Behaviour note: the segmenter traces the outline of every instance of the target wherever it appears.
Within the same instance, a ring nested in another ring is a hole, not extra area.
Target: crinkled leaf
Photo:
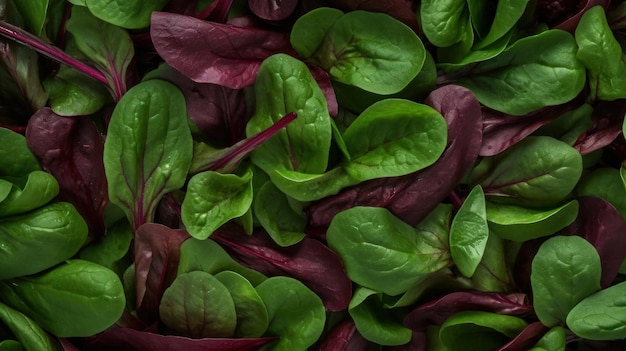
[[[133,227],[137,228],[144,223],[152,221],[155,209],[161,197],[166,193],[183,186],[191,161],[193,150],[192,140],[185,111],[185,100],[180,91],[170,83],[159,80],[149,80],[135,86],[126,93],[114,109],[108,128],[108,132],[104,147],[104,162],[111,202],[121,207],[125,212]]]
[[[536,314],[543,324],[550,327],[555,326],[565,321],[571,309],[588,296],[600,289],[601,269],[600,258],[595,248],[586,240],[577,236],[556,236],[543,243],[532,261],[531,283],[533,292],[533,301]]]
[[[60,349],[51,336],[44,331],[39,325],[22,313],[0,302],[0,321],[10,329],[23,349],[17,349],[15,350],[36,351],[57,351]]]
[[[480,351],[488,351],[493,350],[507,342],[514,337],[526,327],[527,323],[522,319],[518,317],[487,312],[479,311],[463,311],[453,315],[446,320],[441,327],[439,334],[441,341],[449,351],[459,351],[469,349]]]
[[[23,213],[36,209],[44,205],[53,199],[59,193],[59,185],[55,178],[48,173],[41,171],[33,171],[28,175],[28,179],[23,188],[14,185],[7,197],[0,202],[0,218]]]
[[[104,140],[95,123],[88,118],[64,118],[57,115],[50,109],[43,108],[30,118],[26,133],[28,145],[40,161],[45,170],[51,173],[59,181],[60,193],[57,199],[72,203],[83,217],[89,226],[90,234],[96,237],[104,235],[104,212],[108,203],[107,182],[104,169],[103,158]]]
[[[437,0],[426,0],[421,3],[419,15],[424,33],[430,42],[437,47],[445,47],[450,46],[462,40],[466,30],[470,25],[470,19],[467,1],[459,0],[435,1]]]
[[[8,304],[21,311],[43,328],[58,337],[68,337],[89,336],[102,331],[114,324],[122,315],[125,305],[125,297],[121,281],[115,273],[104,267],[84,260],[71,260],[39,275],[12,279],[0,283],[0,295]]]
[[[288,198],[271,182],[266,182],[255,196],[254,203],[254,213],[261,224],[275,242],[281,246],[289,246],[295,244],[300,241],[305,237],[304,230],[306,226],[306,220],[301,214],[296,212],[291,208]]]
[[[267,335],[280,336],[279,340],[264,347],[263,350],[279,351],[304,350],[315,343],[322,334],[326,318],[324,306],[320,298],[299,281],[288,277],[272,277],[259,284],[256,289],[266,306],[269,318],[269,323]]]
[[[611,340],[622,339],[626,337],[626,321],[624,317],[626,311],[626,307],[624,303],[624,296],[626,292],[626,282],[622,282],[598,292],[584,299],[574,307],[571,310],[567,316],[567,325],[573,333],[582,338],[593,340]]]
[[[493,109],[514,115],[522,115],[546,106],[562,104],[574,98],[583,88],[585,81],[585,68],[575,57],[577,48],[575,40],[569,33],[557,30],[549,30],[534,36],[526,37],[517,41],[501,54],[488,61],[482,62],[473,67],[470,74],[460,79],[458,83],[469,88],[484,105]]]
[[[268,174],[275,170],[285,169],[309,173],[321,173],[326,170],[332,134],[330,119],[324,95],[304,63],[285,54],[276,54],[265,60],[259,70],[255,84],[256,108],[256,113],[248,123],[246,131],[248,136],[258,133],[269,127],[281,118],[291,112],[295,112],[298,117],[285,128],[268,140],[252,154],[252,161]]]
[[[452,221],[450,232],[450,253],[457,267],[462,274],[467,277],[471,277],[474,273],[483,256],[489,235],[489,229],[487,224],[484,193],[480,186],[475,186],[465,200]]]
[[[40,272],[72,257],[80,248],[87,238],[87,225],[75,208],[70,203],[57,202],[25,214],[5,218],[0,220],[0,260],[2,264],[2,270],[0,270],[0,280],[32,274]]]
[[[141,0],[85,0],[86,7],[97,17],[104,21],[124,28],[137,29],[148,27],[150,23],[150,16],[153,11],[159,11],[167,4],[168,0],[156,0],[146,3]]]
[[[237,319],[234,302],[227,288],[220,281],[210,274],[201,271],[180,274],[164,292],[159,308],[160,320],[170,329],[185,336],[196,338],[219,337],[230,337],[234,335]]]
[[[250,27],[242,27],[203,21],[187,16],[154,11],[150,28],[152,41],[159,55],[170,65],[194,81],[202,83],[213,83],[236,89],[248,86],[253,84],[262,61],[276,53],[292,53],[288,34]]]

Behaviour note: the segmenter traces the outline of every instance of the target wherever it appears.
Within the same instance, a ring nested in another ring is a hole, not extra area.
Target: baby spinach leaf
[[[0,321],[9,328],[14,335],[21,346],[15,350],[36,351],[57,351],[61,349],[59,347],[55,342],[39,325],[22,313],[0,302]]]
[[[399,320],[394,319],[392,315],[383,307],[382,298],[382,293],[367,288],[359,287],[356,290],[349,306],[349,313],[352,318],[359,333],[366,339],[377,344],[384,345],[402,345],[409,342],[412,335],[412,331],[401,324]]]
[[[323,40],[311,58],[313,62],[318,64],[330,73],[331,78],[346,84],[354,85],[365,90],[379,94],[392,94],[401,90],[418,74],[422,67],[425,59],[425,49],[420,39],[410,28],[386,14],[356,10],[348,13],[337,19],[328,30]]]
[[[471,69],[471,73],[460,79],[458,84],[465,86],[471,90],[482,104],[499,111],[514,115],[522,115],[546,106],[557,105],[572,100],[582,89],[585,82],[585,68],[575,57],[577,49],[576,42],[569,33],[558,30],[550,30],[536,35],[520,39],[499,55],[487,61],[479,63]]]
[[[577,200],[572,201],[552,209],[533,209],[511,205],[498,204],[490,202],[486,203],[487,217],[489,227],[493,232],[503,239],[521,242],[545,236],[551,235],[571,224],[575,220],[578,215],[579,205]]]
[[[482,185],[488,201],[532,207],[546,207],[555,205],[565,198],[571,192],[578,181],[582,172],[582,157],[578,151],[561,141],[546,136],[528,137],[496,156],[485,158],[472,170],[469,182]]]
[[[200,173],[192,177],[188,184],[187,191],[181,209],[183,223],[191,236],[198,239],[206,239],[218,228],[229,220],[244,215],[252,205],[252,173],[249,169],[242,177],[232,174],[226,174],[210,171]]]
[[[620,174],[618,170],[613,168],[599,168],[585,175],[576,186],[575,192],[577,196],[593,196],[601,198],[612,204],[623,217],[626,218],[626,188],[621,180]]]
[[[542,323],[549,327],[555,326],[565,321],[571,309],[584,299],[600,289],[601,267],[600,258],[595,248],[583,238],[576,236],[556,236],[543,243],[532,261],[531,283],[532,287],[535,312]]]
[[[449,0],[445,1],[428,0],[422,1],[419,12],[420,21],[425,35],[432,44],[438,47],[448,47],[462,40],[466,30],[471,28],[469,12],[466,0]]]
[[[159,11],[167,4],[168,0],[157,0],[146,3],[140,0],[85,0],[84,2],[91,13],[106,22],[125,28],[136,29],[148,27],[150,23],[150,16],[153,11]]]
[[[471,282],[472,288],[480,291],[503,292],[503,293],[515,291],[516,287],[507,261],[509,253],[506,250],[505,241],[496,235],[490,233],[486,244],[483,256],[471,278]]]
[[[298,117],[285,128],[268,140],[252,154],[252,161],[268,174],[277,169],[295,170],[307,173],[321,173],[326,170],[332,135],[332,131],[325,97],[308,69],[304,63],[285,54],[277,54],[266,59],[259,70],[255,84],[256,108],[256,113],[248,123],[246,131],[248,136],[258,133],[269,127],[281,118],[291,112],[295,112]]]
[[[41,36],[47,16],[47,13],[49,5],[49,0],[35,0],[33,1],[15,1],[13,2],[24,20],[26,29],[37,36]]]
[[[450,251],[452,258],[460,272],[467,277],[471,277],[474,273],[483,256],[489,235],[489,229],[487,224],[484,193],[480,186],[475,186],[469,194],[452,221],[450,232]]]
[[[160,80],[151,80],[141,83],[129,90],[123,97],[115,108],[108,127],[108,132],[104,147],[104,164],[107,178],[109,182],[109,200],[123,209],[135,229],[144,223],[152,221],[158,201],[166,193],[183,186],[191,161],[193,150],[192,140],[187,121],[184,97],[174,85]]]
[[[40,207],[52,200],[59,193],[59,185],[55,178],[48,173],[41,171],[34,171],[29,174],[23,189],[16,185],[13,186],[11,191],[5,199],[0,202],[0,218],[3,217],[24,213]]]
[[[323,331],[326,318],[324,306],[320,298],[299,281],[288,277],[272,277],[259,284],[256,289],[266,306],[269,318],[269,324],[266,335],[280,336],[279,340],[261,348],[266,351],[281,351],[304,350],[315,343]],[[277,294],[278,290],[282,293]]]
[[[608,23],[603,6],[595,6],[583,13],[575,32],[575,37],[579,48],[576,57],[587,67],[589,78],[590,99],[596,99],[610,101],[626,97],[626,63],[624,59],[621,45],[614,36]]]
[[[387,209],[375,207],[355,207],[337,214],[331,223],[327,233],[327,239],[329,247],[339,254],[345,266],[347,273],[351,280],[365,287],[391,295],[398,295],[406,291],[429,274],[450,265],[448,251],[441,252],[440,248],[432,246],[429,242],[424,240],[426,234],[416,231],[410,226],[391,214]]]
[[[275,242],[281,246],[290,246],[300,241],[305,237],[304,230],[306,226],[306,220],[301,214],[294,211],[289,203],[289,199],[271,182],[266,182],[254,198],[254,213],[261,224]]]
[[[445,149],[447,140],[446,123],[440,113],[428,106],[401,99],[386,99],[372,105],[360,114],[354,122],[344,131],[343,138],[352,159],[344,166],[352,178],[362,181],[378,178],[405,175],[422,169],[434,163],[441,155]]]
[[[121,281],[114,272],[97,264],[81,260],[70,260],[50,270],[38,275],[12,279],[0,282],[0,295],[8,304],[21,311],[43,328],[58,337],[70,337],[89,336],[102,331],[109,327],[119,319],[125,309],[125,298]]]
[[[299,201],[315,201],[338,193],[345,188],[359,183],[359,181],[351,177],[344,167],[335,167],[329,171],[321,174],[310,174],[287,170],[277,170],[271,173],[270,176],[273,184],[284,193]]]
[[[0,272],[0,280],[38,273],[71,257],[79,250],[87,238],[88,230],[86,224],[80,215],[70,203],[54,203],[25,214],[0,219],[0,258],[3,268]]]
[[[564,351],[566,346],[566,329],[560,326],[557,326],[552,328],[537,342],[533,348],[529,349],[529,351]]]
[[[194,338],[219,337],[230,337],[234,335],[237,319],[235,305],[229,291],[220,281],[210,274],[202,271],[194,271],[178,275],[171,285],[164,291],[159,310],[160,319],[167,327],[180,334]]]
[[[33,171],[40,171],[41,167],[37,159],[28,147],[26,138],[22,135],[5,128],[0,128],[0,139],[4,141],[3,146],[0,150],[0,178],[10,181],[16,181],[15,183],[21,186],[25,184],[16,180],[27,176]]]
[[[496,6],[493,21],[482,18],[490,12],[484,8],[493,6],[489,1],[481,0],[470,0],[468,3],[470,13],[472,17],[472,22],[476,29],[481,39],[475,44],[474,48],[479,49],[483,48],[493,43],[508,33],[516,24],[525,12],[529,0],[498,0]],[[491,25],[487,26],[488,22]]]
[[[102,108],[110,95],[105,86],[98,82],[73,69],[63,65],[55,76],[43,81],[43,85],[49,96],[50,102],[50,108],[57,114],[64,116],[78,116],[94,114]]]
[[[624,297],[626,293],[626,282],[622,282],[605,289],[597,292],[584,299],[571,309],[567,316],[567,325],[573,333],[582,338],[593,340],[611,340],[622,339],[626,337],[626,321],[624,317],[626,310],[624,302]]]
[[[507,342],[525,328],[528,324],[522,319],[514,316],[502,315],[494,313],[478,311],[463,311],[453,315],[446,320],[441,327],[439,334],[439,338],[449,351],[459,351],[469,349],[479,351],[488,351],[493,350]]]
[[[122,220],[107,230],[107,234],[97,241],[91,243],[80,251],[79,256],[81,259],[93,262],[101,265],[116,272],[121,276],[128,265],[123,259],[129,252],[130,246],[134,236],[134,232],[126,220]],[[124,268],[119,266],[125,264]]]
[[[436,66],[446,72],[453,71],[469,65],[470,64],[485,61],[494,58],[506,49],[513,35],[513,31],[512,31],[490,44],[479,49],[475,48],[471,48],[465,55],[460,55],[454,50],[454,46],[449,49],[445,48],[438,49],[438,58],[440,62]]]
[[[269,324],[268,314],[264,303],[250,282],[245,278],[237,273],[230,271],[223,271],[215,275],[215,278],[223,284],[228,290],[233,300],[236,312],[236,323],[235,336],[243,338],[254,338],[263,336]]]
[[[297,19],[292,28],[290,36],[290,43],[300,56],[306,59],[310,58],[317,50],[323,41],[328,31],[338,19],[344,15],[342,11],[333,8],[321,7],[308,12]]]

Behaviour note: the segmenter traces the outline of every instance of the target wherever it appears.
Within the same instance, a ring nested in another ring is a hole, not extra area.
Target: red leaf
[[[624,116],[626,113],[626,100],[617,100],[608,102],[600,102],[594,109],[592,117],[593,124],[592,128],[584,133],[576,142],[574,146],[582,155],[585,155],[605,147],[613,142],[622,131]]]
[[[543,336],[546,333],[551,329],[545,326],[540,322],[535,322],[530,324],[525,328],[512,340],[506,344],[497,349],[496,351],[525,351],[533,347]]]
[[[249,0],[248,3],[250,10],[257,16],[262,19],[270,21],[280,21],[289,17],[297,8],[299,1],[295,0]]]
[[[345,320],[333,328],[331,332],[323,339],[317,350],[320,351],[367,351],[370,346],[370,342],[365,339],[356,329],[354,322],[350,320]]]

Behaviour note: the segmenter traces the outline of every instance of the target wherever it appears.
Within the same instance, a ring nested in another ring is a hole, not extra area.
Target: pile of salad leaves
[[[320,351],[417,350],[622,350],[626,348],[626,165],[626,123],[626,2],[603,0],[383,0],[282,0],[0,0],[0,350],[316,350]]]

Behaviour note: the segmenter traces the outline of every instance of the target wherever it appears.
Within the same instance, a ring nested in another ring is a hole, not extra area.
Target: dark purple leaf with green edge
[[[596,197],[583,197],[578,200],[580,205],[579,215],[575,222],[563,230],[560,234],[569,235],[580,235],[592,244],[598,252],[602,268],[601,287],[606,288],[611,284],[617,275],[620,266],[626,257],[626,222],[615,208],[611,204],[604,200]]]
[[[280,247],[264,231],[258,230],[251,236],[246,235],[240,227],[230,224],[226,224],[217,230],[211,237],[228,251],[237,260],[255,270],[267,275],[287,275],[299,280],[321,297],[327,311],[339,311],[348,307],[352,294],[352,288],[351,283],[342,267],[341,261],[337,255],[325,245],[315,239],[305,238],[297,244],[287,247]]]
[[[194,156],[190,169],[190,174],[195,174],[199,172],[208,170],[226,173],[231,173],[236,169],[240,162],[259,146],[283,128],[297,117],[296,113],[291,112],[279,120],[274,124],[268,128],[227,148],[216,151],[206,155]]]
[[[619,136],[622,130],[624,116],[626,113],[626,100],[620,98],[620,100],[600,102],[595,108],[592,117],[593,127],[582,134],[573,146],[583,155],[585,155],[597,150],[601,149],[610,144]]]
[[[535,322],[530,324],[525,328],[514,338],[506,344],[498,348],[496,351],[525,351],[533,347],[537,342],[544,334],[550,330],[549,328],[545,326],[540,322]]]
[[[408,0],[386,0],[382,1],[378,0],[336,0],[332,2],[334,6],[347,11],[361,10],[386,13],[391,16],[402,22],[414,30],[415,32],[420,33],[421,31],[413,6],[414,1]]]
[[[447,85],[432,92],[426,100],[426,104],[430,105],[442,114],[448,125],[448,145],[441,157],[431,166],[421,171],[401,177],[381,178],[365,182],[314,203],[307,208],[310,227],[327,228],[334,216],[341,211],[356,206],[372,206],[385,207],[407,223],[415,225],[435,207],[449,195],[452,190],[474,163],[481,145],[482,123],[480,105],[471,92],[465,88],[454,85]]]
[[[56,178],[60,186],[59,200],[69,202],[73,204],[88,224],[89,232],[92,237],[98,237],[104,235],[105,230],[103,217],[105,209],[108,203],[107,182],[104,171],[103,156],[104,140],[95,123],[87,118],[69,118],[58,116],[49,108],[43,108],[33,115],[29,121],[26,133],[26,139],[29,147],[39,160],[42,167]]]
[[[296,9],[299,3],[299,0],[249,0],[248,3],[251,11],[260,18],[270,21],[279,21],[284,20],[290,16]]]
[[[128,351],[143,351],[147,350],[158,351],[173,351],[177,350],[194,351],[252,351],[257,350],[262,346],[277,339],[277,337],[247,338],[212,338],[194,339],[172,335],[163,335],[126,328],[113,327],[99,334],[84,340],[84,344],[80,349],[91,351],[123,350]]]
[[[611,0],[562,0],[558,1],[544,0],[538,0],[536,7],[535,12],[539,19],[544,21],[552,27],[559,29],[565,30],[571,33],[574,32],[581,17],[588,9],[597,5],[601,5],[607,9]]]
[[[175,277],[177,272],[181,243],[191,236],[184,230],[175,230],[156,223],[146,223],[137,229],[135,235],[134,257],[137,298],[136,302],[138,314],[145,323],[152,323],[158,319],[160,303],[163,291],[171,284]]]
[[[341,322],[336,326],[326,335],[317,349],[317,351],[368,351],[370,344],[356,329],[354,322],[350,320],[346,320]]]
[[[277,32],[248,27],[240,27],[232,25],[209,22],[186,16],[155,11],[152,15],[151,35],[155,48],[159,54],[166,62],[186,76],[197,82],[204,83],[213,83],[236,89],[248,86],[254,83],[258,69],[265,58],[277,53],[284,53],[295,54],[290,45],[288,33]]]
[[[528,302],[525,294],[521,293],[501,294],[502,293],[467,291],[460,291],[448,294],[440,298],[419,306],[411,311],[404,319],[404,325],[415,331],[425,331],[429,325],[440,325],[450,316],[458,312],[471,310],[492,312],[506,315],[519,316],[532,315],[532,308]]]

